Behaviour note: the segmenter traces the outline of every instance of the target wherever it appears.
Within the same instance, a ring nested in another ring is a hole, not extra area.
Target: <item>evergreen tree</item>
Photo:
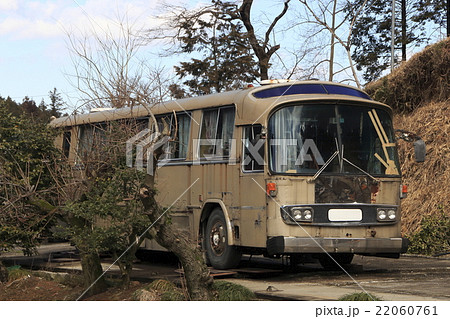
[[[0,99],[0,229],[0,248],[10,248],[17,245],[23,248],[26,252],[30,252],[39,241],[42,231],[48,227],[54,212],[50,204],[54,199],[53,180],[48,171],[48,166],[51,160],[59,154],[54,145],[55,135],[46,124],[29,120],[29,116],[22,115],[14,116],[9,110],[12,104]],[[34,110],[35,104],[26,99],[29,110]]]
[[[449,25],[448,21],[449,15],[449,5],[448,0],[415,0],[413,5],[415,10],[415,14],[411,17],[414,21],[423,23],[428,21],[433,23],[443,28],[447,28],[447,37],[450,34],[449,29]]]
[[[58,93],[56,88],[52,89],[54,90],[49,91],[50,104],[49,105],[50,109],[49,110],[49,115],[52,116],[59,117],[63,114],[61,112],[64,108],[63,109],[64,103],[63,98],[62,98],[60,93],[59,92]]]
[[[242,26],[238,18],[237,7],[235,3],[218,0],[213,0],[213,6],[199,13],[179,18],[176,23],[181,32],[178,39],[181,43],[181,51],[185,53],[200,52],[202,58],[193,58],[188,62],[182,62],[175,70],[180,79],[186,79],[183,83],[188,87],[191,93],[199,95],[239,88],[244,83],[250,83],[258,78],[258,71],[257,64],[254,60],[246,34],[242,30]],[[176,91],[179,96],[180,91],[178,87]]]
[[[357,64],[357,69],[363,72],[363,78],[367,81],[372,81],[379,77],[383,71],[390,67],[391,59],[391,35],[392,13],[392,1],[375,0],[365,7],[361,15],[357,20],[353,28],[352,41],[354,48],[352,54],[352,58]],[[395,37],[395,45],[396,49],[401,49],[401,60],[406,61],[407,45],[418,45],[428,40],[426,36],[425,21],[432,21],[438,23],[443,15],[443,11],[438,11],[443,8],[444,4],[437,4],[441,0],[397,0],[396,7],[396,15],[400,21],[396,22]],[[353,0],[348,2],[345,10],[351,14],[353,6],[360,6],[364,0]],[[425,3],[432,3],[436,3],[425,10],[424,9]],[[395,56],[395,63],[399,62]]]

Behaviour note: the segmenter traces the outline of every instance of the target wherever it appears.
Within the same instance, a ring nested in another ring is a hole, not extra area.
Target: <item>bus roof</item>
[[[311,80],[307,81],[291,81],[220,93],[162,102],[151,106],[136,106],[131,108],[109,109],[102,111],[68,116],[55,119],[49,125],[56,127],[62,127],[111,121],[121,119],[147,117],[152,113],[156,115],[177,112],[183,112],[210,107],[217,107],[235,104],[237,108],[236,124],[240,125],[257,122],[265,114],[278,105],[288,102],[306,100],[310,101],[331,100],[368,102],[382,107],[389,108],[387,105],[374,101],[364,92],[352,86],[330,82]],[[244,100],[246,108],[242,108]]]

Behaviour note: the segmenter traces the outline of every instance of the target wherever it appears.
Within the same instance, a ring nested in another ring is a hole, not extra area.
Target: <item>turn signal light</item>
[[[273,197],[277,195],[277,191],[276,184],[271,182],[269,183],[267,183],[266,188],[267,195],[271,196]]]
[[[407,185],[401,185],[400,188],[400,197],[401,199],[406,198],[408,193],[408,189]]]

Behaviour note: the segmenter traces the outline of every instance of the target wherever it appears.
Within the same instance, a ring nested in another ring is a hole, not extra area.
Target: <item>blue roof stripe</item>
[[[267,98],[279,96],[301,94],[330,94],[347,95],[354,96],[370,100],[372,100],[367,94],[356,89],[351,88],[343,86],[328,84],[296,84],[294,85],[290,85],[274,87],[259,91],[252,94],[257,98]]]

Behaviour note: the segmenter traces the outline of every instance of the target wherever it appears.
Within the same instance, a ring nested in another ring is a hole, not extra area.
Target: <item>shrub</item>
[[[411,253],[431,255],[450,251],[450,219],[444,208],[441,208],[441,211],[434,215],[426,216],[422,218],[420,230],[417,231],[409,237],[411,244],[407,252]]]
[[[7,268],[8,270],[8,279],[9,281],[13,281],[24,277],[30,276],[30,271],[23,269],[19,266],[12,266]]]
[[[218,294],[217,300],[222,301],[246,301],[255,300],[256,298],[253,292],[247,288],[237,284],[225,281],[215,281],[213,285],[213,289],[217,290]]]
[[[181,301],[186,300],[185,296],[182,289],[177,287],[174,283],[166,280],[159,279],[154,281],[148,285],[144,289],[140,289],[134,293],[132,300],[150,300],[173,301]]]
[[[341,301],[382,301],[382,299],[375,296],[376,295],[365,293],[366,292],[362,292],[358,293],[354,293],[345,295],[337,300]]]

